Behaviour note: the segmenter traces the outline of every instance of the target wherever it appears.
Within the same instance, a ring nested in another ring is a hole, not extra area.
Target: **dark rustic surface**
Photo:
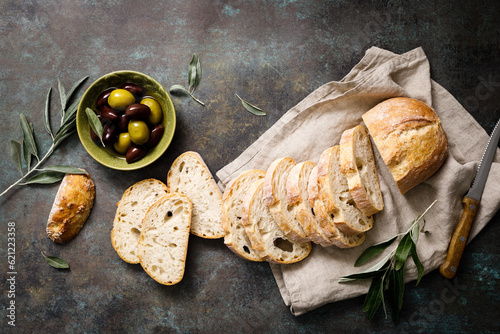
[[[206,240],[191,236],[185,277],[180,284],[170,287],[158,285],[139,266],[124,263],[112,248],[109,235],[117,201],[128,186],[148,176],[166,181],[166,173],[173,159],[186,150],[198,150],[214,173],[235,158],[288,110],[316,88],[329,81],[341,79],[361,58],[368,47],[375,45],[401,54],[421,45],[430,60],[432,78],[452,93],[489,133],[500,116],[499,31],[500,3],[493,1],[421,1],[410,4],[404,1],[168,1],[4,1],[0,1],[0,91],[1,101],[0,192],[19,177],[10,160],[9,140],[21,140],[18,113],[24,113],[34,125],[39,150],[45,153],[50,144],[41,117],[47,89],[52,85],[52,124],[56,127],[58,110],[57,77],[67,89],[79,78],[89,75],[84,89],[94,80],[111,71],[123,69],[135,70],[151,75],[167,88],[174,84],[186,84],[187,65],[194,51],[200,56],[203,67],[203,78],[196,94],[207,106],[203,107],[188,98],[173,98],[178,118],[174,141],[164,156],[151,166],[135,172],[120,172],[105,168],[88,156],[75,135],[66,141],[46,164],[67,164],[87,169],[96,183],[97,194],[95,206],[85,226],[75,239],[66,245],[55,245],[45,236],[45,225],[58,185],[16,188],[0,199],[0,268],[2,275],[0,331],[49,333],[202,332],[306,333],[321,332],[499,332],[500,217],[499,213],[467,248],[457,278],[450,282],[443,280],[436,270],[425,276],[418,287],[407,284],[400,324],[395,325],[380,312],[373,321],[367,320],[362,310],[363,297],[330,304],[295,318],[284,305],[268,264],[241,260],[229,251],[220,240]],[[16,223],[15,298],[8,298],[7,222]],[[57,270],[48,266],[41,255],[41,251],[66,259],[70,264],[71,270]],[[267,117],[253,116],[242,108],[234,93],[266,110]],[[8,326],[10,300],[16,300],[16,328]]]

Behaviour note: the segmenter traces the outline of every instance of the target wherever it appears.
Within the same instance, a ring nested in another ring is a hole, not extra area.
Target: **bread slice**
[[[222,225],[226,233],[224,237],[224,242],[229,249],[242,258],[253,261],[264,261],[262,252],[253,248],[242,221],[243,213],[243,204],[245,197],[251,186],[254,182],[265,177],[265,172],[261,170],[253,169],[244,172],[239,175],[229,183],[225,189],[223,194],[221,214]]]
[[[405,193],[431,176],[441,167],[447,157],[448,143],[446,135],[438,116],[433,109],[421,101],[404,97],[398,97],[383,101],[361,116],[367,127],[380,154],[396,182],[401,193]]]
[[[324,233],[315,216],[309,201],[308,188],[309,179],[311,172],[315,165],[312,161],[305,161],[297,164],[292,168],[288,176],[286,186],[288,200],[295,217],[301,224],[305,232],[306,236],[314,242],[324,247],[332,246],[333,244]]]
[[[299,242],[305,242],[310,240],[307,236],[299,220],[294,216],[293,209],[289,202],[286,190],[286,184],[289,173],[296,163],[292,158],[287,157],[277,159],[271,163],[267,170],[263,187],[263,201],[269,208],[271,213],[279,227],[289,239]]]
[[[245,227],[253,248],[262,251],[265,260],[273,263],[288,264],[300,261],[309,255],[312,247],[310,242],[295,242],[287,238],[275,222],[268,208],[263,202],[263,195],[262,191],[264,179],[259,179],[253,183],[246,195],[243,207],[243,215],[242,220]]]
[[[381,192],[376,168],[371,143],[367,129],[363,125],[359,125],[351,129],[344,131],[341,137],[340,144],[340,159],[341,171],[346,177],[348,182],[349,190],[356,205],[366,216],[370,216],[382,210],[384,205]]]
[[[308,190],[310,206],[313,208],[313,212],[324,232],[333,244],[340,248],[349,248],[357,246],[363,243],[365,239],[365,233],[361,233],[352,235],[347,235],[336,226],[333,215],[328,212],[324,203],[319,197],[318,168],[316,165],[310,174],[308,185]]]
[[[162,197],[149,208],[143,220],[142,229],[138,247],[138,254],[140,261],[142,267],[153,279],[162,284],[167,285],[172,285],[181,281],[184,275],[191,221],[192,205],[190,200],[187,196],[177,193],[170,193]]]
[[[373,226],[373,217],[365,215],[356,207],[349,190],[348,184],[346,178],[341,172],[339,157],[339,153],[340,149],[338,145],[324,151],[320,157],[318,164],[319,197],[325,205],[326,214],[332,216],[336,226],[347,235],[353,235],[368,231]]]
[[[139,263],[138,250],[138,246],[142,225],[142,221],[149,207],[168,192],[168,188],[165,184],[158,180],[149,178],[138,182],[127,189],[124,193],[121,199],[117,204],[117,210],[115,215],[111,232],[111,239],[114,249],[123,260],[129,263]]]
[[[186,195],[192,201],[193,207],[191,226],[191,233],[203,238],[214,239],[223,237],[225,233],[221,225],[221,218],[222,194],[217,186],[211,173],[201,156],[198,153],[189,151],[182,154],[173,162],[168,173],[167,180],[167,185],[171,192],[177,192]]]

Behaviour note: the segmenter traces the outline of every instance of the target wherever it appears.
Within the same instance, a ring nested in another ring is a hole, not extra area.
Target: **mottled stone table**
[[[500,272],[499,258],[500,220],[499,213],[467,248],[456,281],[447,282],[435,271],[425,276],[418,287],[407,284],[400,325],[394,325],[380,313],[370,322],[362,311],[363,297],[330,304],[296,318],[283,303],[269,266],[265,263],[252,263],[238,258],[227,249],[221,240],[206,240],[191,236],[185,278],[173,287],[161,286],[147,276],[139,266],[124,263],[112,248],[109,235],[116,204],[127,187],[146,176],[165,180],[168,168],[175,157],[187,150],[200,151],[213,173],[230,162],[306,95],[328,81],[339,80],[360,60],[367,48],[375,45],[401,54],[421,45],[430,60],[432,78],[452,93],[489,133],[500,116],[500,55],[500,3],[492,1],[422,1],[411,3],[400,1],[240,1],[0,1],[0,90],[1,102],[0,191],[18,179],[18,173],[10,159],[9,139],[21,140],[18,114],[23,112],[33,124],[39,150],[45,153],[50,144],[41,117],[48,88],[53,87],[52,122],[55,127],[58,117],[57,78],[68,89],[79,77],[90,76],[83,89],[95,79],[111,71],[125,69],[136,70],[151,75],[167,88],[174,84],[186,84],[188,62],[195,51],[201,57],[204,78],[195,94],[207,105],[203,107],[189,98],[173,98],[177,111],[177,128],[172,145],[160,160],[146,168],[133,172],[119,172],[101,166],[86,153],[75,134],[62,144],[46,164],[66,164],[86,168],[96,182],[97,194],[95,206],[87,223],[79,235],[66,245],[55,245],[45,236],[45,225],[58,185],[51,185],[16,188],[0,199],[0,268],[3,286],[0,297],[0,332],[38,333],[213,332],[295,333],[334,332],[499,332]],[[15,280],[8,281],[8,222],[15,222]],[[46,264],[40,252],[62,257],[71,264],[71,270],[56,270]],[[243,109],[235,94],[265,109],[267,117],[254,116]],[[15,301],[15,329],[8,326],[10,301]],[[9,296],[12,281],[15,296]]]

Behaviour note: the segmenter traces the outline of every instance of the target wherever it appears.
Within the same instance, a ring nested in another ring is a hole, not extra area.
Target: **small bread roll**
[[[46,229],[48,237],[54,242],[59,243],[64,243],[69,241],[77,235],[87,219],[93,206],[95,195],[95,188],[94,183],[88,174],[66,174],[61,183],[57,193],[51,210],[49,216]]]

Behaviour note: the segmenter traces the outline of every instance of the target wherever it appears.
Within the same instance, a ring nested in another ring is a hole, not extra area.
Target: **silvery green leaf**
[[[12,160],[17,170],[23,175],[22,165],[21,158],[21,144],[15,140],[11,140],[10,142],[11,150],[11,154]]]
[[[201,64],[198,57],[195,52],[189,65],[188,78],[188,91],[192,93],[195,91],[199,84],[201,80],[202,73],[201,68]]]
[[[70,101],[70,100],[72,96],[76,90],[88,77],[89,76],[86,76],[77,81],[71,88],[67,93],[66,96],[66,102]]]
[[[42,254],[49,265],[57,269],[68,269],[69,267],[68,263],[65,261],[57,257],[51,256],[46,256],[42,251]]]
[[[376,276],[386,271],[390,267],[391,263],[390,257],[393,255],[390,253],[379,262],[377,264],[362,272],[342,277],[337,281],[340,283],[344,283],[354,281],[352,280],[364,279]]]
[[[265,116],[266,114],[262,109],[256,106],[249,103],[244,100],[237,94],[236,95],[241,101],[246,110],[247,110],[253,114],[259,116]]]
[[[360,266],[373,257],[379,254],[384,251],[384,250],[396,240],[397,236],[391,239],[374,245],[369,247],[359,256],[354,265],[356,267]]]
[[[189,95],[189,94],[188,90],[183,87],[182,85],[175,84],[170,87],[169,92],[174,95]]]
[[[61,82],[59,78],[58,79],[58,88],[60,97],[61,109],[61,118],[63,118],[65,112],[67,99],[66,101],[66,95],[64,87]]]
[[[86,110],[85,109],[89,122],[89,123],[92,129],[95,133],[100,139],[103,146],[105,146],[103,142],[102,143],[103,129],[101,122],[93,110],[87,107]]]
[[[32,155],[27,148],[27,146],[26,145],[22,145],[22,148],[24,160],[26,164],[28,172],[30,171],[31,167]]]
[[[59,135],[61,136],[56,136],[56,138],[54,140],[54,148],[55,148],[60,145],[63,141],[77,131],[74,129],[69,132],[64,132],[66,133]]]
[[[44,125],[47,133],[53,138],[53,134],[50,123],[50,99],[52,88],[51,86],[48,91],[47,96],[45,101],[44,116]]]
[[[58,130],[55,135],[54,142],[60,142],[60,139],[68,133],[70,133],[74,132],[75,128],[76,121],[76,117],[72,117],[67,120],[64,123]]]
[[[26,145],[27,150],[33,155],[37,157],[38,157],[38,154],[33,134],[33,128],[28,122],[26,118],[23,114],[20,114],[20,123],[23,134],[23,145]]]
[[[419,234],[419,226],[418,222],[415,222],[413,226],[410,230],[410,236],[412,240],[415,244],[418,242]]]
[[[78,109],[78,104],[79,106],[80,99],[77,99],[69,106],[63,118],[62,122],[63,126],[69,120],[73,117],[76,117],[76,113]]]
[[[86,171],[76,167],[61,165],[49,165],[40,170],[43,171],[47,171],[58,172],[68,174],[86,174]]]
[[[55,183],[59,181],[64,177],[65,173],[57,172],[42,172],[28,179],[25,183],[26,184],[50,184]]]
[[[373,280],[364,302],[363,309],[364,312],[368,312],[368,318],[371,320],[382,303],[384,307],[384,313],[385,311],[385,305],[383,293],[384,287],[384,276],[380,276],[373,279]]]

